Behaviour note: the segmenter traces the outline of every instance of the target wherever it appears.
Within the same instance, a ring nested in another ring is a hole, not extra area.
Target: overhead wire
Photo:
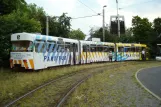
[[[84,3],[79,0],[78,1],[89,9],[95,13],[98,14],[97,12],[92,9]]]
[[[73,18],[71,19],[77,19],[90,17],[96,16],[100,16],[100,14],[98,14],[96,15],[86,16]]]

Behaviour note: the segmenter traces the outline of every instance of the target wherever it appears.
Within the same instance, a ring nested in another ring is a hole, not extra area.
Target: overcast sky
[[[34,3],[39,6],[42,7],[43,7],[47,14],[54,16],[59,16],[66,12],[68,13],[67,15],[73,18],[85,16],[96,15],[96,13],[102,13],[102,9],[103,5],[107,5],[107,7],[105,9],[105,21],[108,25],[109,24],[111,15],[116,15],[116,0],[26,0],[28,4],[29,3]],[[120,15],[124,15],[126,27],[130,27],[131,26],[131,22],[132,16],[134,16],[138,15],[142,17],[146,17],[151,21],[153,21],[154,18],[161,17],[161,0],[118,0],[119,4],[119,8],[122,8],[119,12]],[[91,27],[101,27],[102,25],[102,17],[100,16],[94,16],[94,17],[78,19],[73,19],[71,22],[72,25],[72,29],[76,29],[80,28],[87,36],[89,33],[89,31]],[[91,10],[82,4],[83,3],[92,9],[93,10]],[[81,1],[82,3],[78,2]]]

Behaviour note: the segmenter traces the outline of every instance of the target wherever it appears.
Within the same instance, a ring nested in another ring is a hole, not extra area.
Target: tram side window
[[[73,52],[74,46],[73,48],[73,44],[70,44],[70,52]]]
[[[71,52],[73,52],[73,50],[76,52],[78,52],[78,44],[73,44],[73,43],[69,46],[71,46],[70,51]]]
[[[57,42],[58,48],[57,47],[57,52],[64,52],[65,51],[64,46],[64,42]]]
[[[109,51],[115,52],[114,51],[114,47],[109,47]]]
[[[108,46],[104,46],[104,50],[102,51],[106,52],[109,52],[109,47]]]
[[[87,47],[87,52],[90,52],[90,48],[88,44]]]
[[[141,48],[137,47],[136,48],[136,52],[141,52]]]
[[[103,52],[103,46],[97,46],[97,51],[99,52]]]
[[[123,47],[118,47],[118,52],[122,52],[125,51],[126,52]]]
[[[65,45],[65,50],[66,52],[70,51],[71,53],[71,48],[72,48],[70,43],[68,42],[66,42]]]
[[[86,52],[87,48],[86,50],[87,46],[85,45],[83,45],[83,52]]]
[[[50,52],[54,52],[54,50],[56,46],[56,42],[54,41],[50,42],[48,42],[47,51]]]
[[[157,45],[157,56],[161,56],[161,45]]]
[[[133,46],[131,49],[131,52],[136,52],[136,50]]]
[[[35,47],[35,52],[42,53],[46,51],[46,47],[45,44],[46,46],[45,42],[36,42]]]
[[[78,52],[78,44],[75,44],[75,52]]]
[[[131,48],[129,47],[124,47],[124,50],[122,51],[120,52],[124,52],[123,51],[126,52],[131,52]]]
[[[90,48],[91,52],[96,52],[96,45],[90,45]]]

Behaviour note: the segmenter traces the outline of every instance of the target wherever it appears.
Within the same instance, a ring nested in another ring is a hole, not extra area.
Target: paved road
[[[143,85],[155,94],[158,95],[161,99],[161,67],[154,67],[156,68],[145,69],[141,71],[137,74],[138,78]]]

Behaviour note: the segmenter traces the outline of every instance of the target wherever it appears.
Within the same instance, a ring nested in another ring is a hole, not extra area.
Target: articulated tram
[[[123,43],[99,42],[93,41],[76,40],[72,39],[57,37],[42,35],[38,34],[24,33],[16,33],[11,35],[12,49],[10,55],[10,64],[11,68],[18,67],[22,67],[26,69],[38,70],[56,66],[67,65],[85,64],[87,63],[100,62],[109,61],[109,51],[113,51],[113,61],[137,60],[141,60],[141,50],[147,47],[143,44]]]

